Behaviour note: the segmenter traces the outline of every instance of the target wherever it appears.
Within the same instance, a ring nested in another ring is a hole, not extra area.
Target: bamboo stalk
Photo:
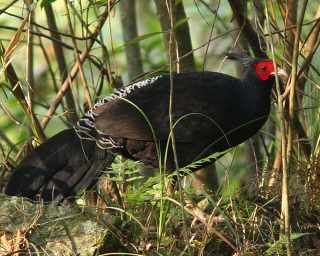
[[[109,5],[108,7],[107,5],[105,10],[101,16],[97,26],[92,34],[92,38],[88,43],[87,47],[85,49],[80,55],[79,57],[80,63],[76,62],[72,68],[71,69],[67,77],[64,81],[60,89],[55,98],[51,104],[49,109],[44,117],[41,122],[43,127],[45,127],[51,119],[56,110],[65,94],[71,84],[71,82],[75,77],[77,74],[79,70],[79,64],[83,63],[88,57],[91,49],[103,26],[109,14]],[[115,2],[112,2],[111,7],[115,6],[117,1],[113,1]]]
[[[139,42],[130,44],[126,44],[138,37],[136,14],[135,8],[136,6],[136,0],[131,0],[129,1],[120,1],[119,5],[120,9],[121,19],[122,31],[123,39],[125,43],[125,51],[127,63],[128,75],[130,81],[133,81],[137,77],[143,73],[143,67],[140,47]]]
[[[90,108],[93,106],[92,101],[90,94],[90,93],[87,80],[84,74],[83,68],[80,59],[78,52],[78,48],[77,43],[74,37],[72,37],[72,41],[74,46],[76,59],[77,64],[78,64],[80,76],[82,83],[84,91],[85,99],[87,103],[89,108]],[[67,15],[67,17],[69,28],[71,35],[73,35],[75,34],[73,29],[68,6],[68,2],[65,0],[64,2]]]
[[[23,21],[19,28],[10,42],[6,50],[1,43],[0,48],[1,56],[3,56],[3,65],[5,68],[5,74],[11,86],[12,93],[17,99],[22,108],[31,122],[31,126],[34,136],[38,138],[41,143],[46,140],[44,132],[35,114],[29,104],[20,86],[20,81],[11,63],[11,57],[14,51],[19,43],[21,39],[21,35],[26,24],[28,20],[28,15]]]
[[[51,37],[56,39],[56,41],[52,41],[53,46],[59,70],[61,80],[64,81],[68,79],[67,66],[62,46],[61,44],[57,42],[58,41],[62,41],[60,34],[55,31],[59,31],[58,30],[55,19],[54,13],[51,5],[47,3],[44,7],[47,16],[47,20],[48,26],[50,30]],[[67,111],[68,112],[67,116],[67,120],[72,124],[76,123],[78,119],[76,111],[76,106],[72,92],[70,88],[71,87],[67,87],[65,93],[65,98],[66,106],[60,101],[62,104],[63,109]]]
[[[275,78],[276,82],[277,102],[280,122],[281,144],[282,158],[282,203],[281,212],[282,226],[284,227],[281,229],[286,231],[285,233],[287,240],[287,256],[291,256],[292,252],[290,234],[290,217],[289,212],[288,189],[288,161],[287,154],[285,154],[287,148],[286,121],[285,113],[283,103],[283,96],[282,98],[280,83],[277,74]],[[271,30],[269,18],[268,6],[265,0],[266,12],[266,17],[268,33],[270,34],[272,58],[275,65],[276,65],[273,38],[271,34]],[[277,65],[274,69],[277,70]]]

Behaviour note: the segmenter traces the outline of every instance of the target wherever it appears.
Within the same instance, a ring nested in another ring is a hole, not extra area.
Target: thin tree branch
[[[77,122],[78,118],[76,111],[76,106],[72,92],[70,88],[71,87],[68,87],[65,92],[66,102],[66,106],[62,105],[63,109],[67,111],[67,119],[70,123],[74,125]],[[59,44],[54,41],[52,41],[60,74],[61,80],[65,81],[67,78],[67,68],[66,61],[64,55],[63,50],[60,44]],[[56,38],[58,41],[62,41],[59,33],[56,33],[57,29],[55,18],[51,4],[46,4],[44,8],[47,16],[47,22],[49,27],[51,31],[51,36],[52,38]]]
[[[78,64],[80,76],[82,83],[84,91],[85,98],[89,108],[90,108],[93,106],[87,81],[86,77],[85,77],[81,61],[80,60],[78,52],[78,48],[76,40],[72,37],[72,41],[75,49],[75,52],[76,60]],[[70,14],[68,6],[68,2],[66,0],[64,1],[65,5],[65,10],[66,8],[68,23],[70,32],[73,36],[74,33],[70,16]]]
[[[51,104],[49,109],[46,114],[46,115],[42,120],[42,126],[45,127],[48,123],[52,117],[61,101],[66,92],[66,91],[70,86],[71,82],[75,77],[77,74],[79,70],[79,62],[75,63],[68,75],[68,77],[63,83],[60,89],[55,98]],[[94,43],[95,43],[95,39],[99,34],[109,14],[109,7],[107,6],[102,14],[100,18],[97,26],[94,31],[92,35],[92,39],[88,42],[86,49],[82,52],[80,56],[79,55],[80,64],[84,62],[88,57],[91,49]],[[112,1],[111,4],[111,9],[116,5],[117,1]]]

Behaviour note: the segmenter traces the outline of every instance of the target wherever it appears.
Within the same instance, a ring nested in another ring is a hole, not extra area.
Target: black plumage
[[[61,201],[66,198],[75,196],[78,191],[84,188],[88,188],[95,184],[103,171],[105,166],[110,165],[113,159],[113,155],[97,147],[95,141],[80,141],[74,129],[67,129],[57,134],[34,150],[29,156],[24,159],[14,171],[6,188],[6,194],[11,195],[28,197],[33,200],[43,199],[45,201],[50,201],[54,199]]]
[[[111,163],[114,154],[120,154],[128,158],[140,161],[145,164],[154,167],[159,167],[157,147],[159,144],[160,154],[164,155],[170,132],[169,111],[170,87],[170,75],[163,75],[137,83],[125,88],[98,102],[79,122],[75,129],[66,130],[53,137],[34,151],[30,156],[23,160],[13,174],[6,189],[6,194],[24,196],[34,199],[38,193],[46,201],[57,198],[61,199],[75,195],[78,191],[95,183],[100,172]],[[239,60],[244,64],[246,71],[242,78],[238,79],[225,74],[212,72],[195,72],[176,74],[172,76],[173,89],[172,112],[174,127],[174,135],[179,166],[183,167],[196,160],[237,145],[248,139],[258,131],[267,119],[270,111],[270,96],[274,79],[274,66],[270,60],[252,59],[246,56],[232,54],[228,57]],[[175,170],[175,165],[172,150],[170,150],[165,165],[168,170]]]

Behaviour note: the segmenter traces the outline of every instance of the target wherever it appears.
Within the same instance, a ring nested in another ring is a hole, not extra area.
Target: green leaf
[[[187,172],[185,173],[192,172],[193,169],[196,169],[203,166],[203,165],[212,163],[213,162],[225,154],[231,151],[232,150],[228,149],[222,152],[217,152],[209,156],[196,161],[186,166],[179,170],[179,172],[185,172],[183,171]]]
[[[292,241],[308,235],[311,235],[311,233],[292,233],[290,237],[290,238]]]
[[[189,18],[187,17],[183,19],[181,19],[175,24],[174,29],[175,30],[181,26],[188,22]]]
[[[165,32],[152,32],[154,33],[150,33],[139,36],[133,39],[128,41],[124,44],[116,48],[117,51],[118,48],[122,48],[128,45],[136,44],[137,43],[143,40],[145,40],[151,37],[162,34],[163,33]]]

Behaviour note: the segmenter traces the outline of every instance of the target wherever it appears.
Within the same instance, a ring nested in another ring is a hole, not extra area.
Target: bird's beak
[[[287,73],[284,69],[278,68],[277,67],[277,72],[275,72],[275,71],[270,74],[275,75],[277,74],[281,79],[286,79],[288,78],[288,74]]]

